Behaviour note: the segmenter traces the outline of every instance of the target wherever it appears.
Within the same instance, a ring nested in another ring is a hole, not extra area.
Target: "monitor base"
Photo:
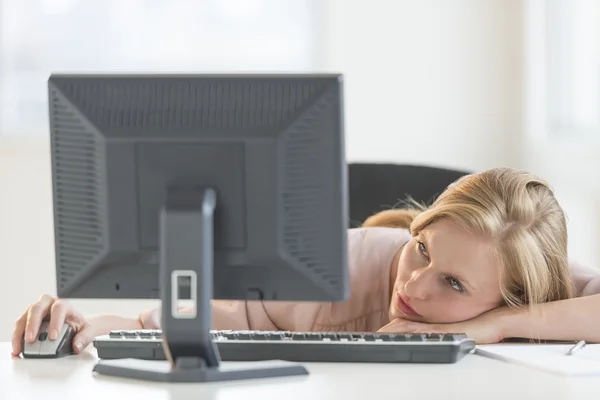
[[[241,368],[226,368],[222,365],[218,367],[209,367],[200,359],[192,357],[179,357],[175,368],[168,363],[140,360],[120,360],[117,364],[113,360],[99,361],[92,370],[99,375],[148,381],[159,382],[184,383],[203,383],[229,381],[309,375],[307,369],[300,364],[264,366],[247,366],[254,363],[243,363]],[[134,366],[126,364],[133,362],[138,364]]]

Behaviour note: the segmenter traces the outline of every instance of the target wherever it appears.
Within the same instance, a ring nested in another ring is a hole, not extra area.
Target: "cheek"
[[[435,305],[431,303],[431,322],[442,323],[453,323],[468,320],[474,318],[483,313],[495,308],[493,305],[486,305],[485,303],[477,301],[472,301],[475,299],[468,299],[459,297],[453,294],[448,294],[448,296],[444,296],[437,301]]]
[[[408,251],[402,253],[399,258],[396,278],[394,284],[394,290],[396,290],[400,287],[403,287],[411,278],[413,271],[414,271],[423,266],[421,260],[419,260],[417,255],[411,253],[409,249],[407,249]]]
[[[406,248],[402,253],[399,258],[398,271],[398,279],[405,278],[409,278],[411,273],[419,267],[419,261],[418,257],[410,248]]]
[[[446,298],[446,301],[441,302],[437,308],[436,313],[439,317],[439,322],[448,323],[466,320],[473,318],[480,314],[478,307],[471,303],[459,300],[449,301]]]

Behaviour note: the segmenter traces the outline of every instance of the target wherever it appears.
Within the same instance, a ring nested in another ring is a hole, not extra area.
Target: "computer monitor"
[[[335,74],[114,75],[54,74],[48,79],[55,230],[57,295],[64,298],[160,298],[162,302],[162,326],[165,348],[172,367],[168,373],[151,373],[99,363],[94,369],[99,373],[155,380],[208,381],[307,373],[302,366],[264,370],[248,370],[231,374],[221,370],[219,354],[211,339],[211,299],[294,301],[343,301],[350,295],[347,261],[347,167],[344,148],[342,75]],[[195,305],[193,312],[180,312],[180,299]]]

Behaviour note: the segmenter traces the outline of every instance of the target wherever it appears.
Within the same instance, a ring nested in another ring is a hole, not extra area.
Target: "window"
[[[529,84],[538,103],[534,102],[533,107],[538,109],[537,117],[547,139],[573,139],[600,142],[600,2],[596,0],[529,0],[527,19],[529,30],[529,46],[526,53],[529,63]]]
[[[0,134],[27,135],[47,134],[47,79],[51,72],[261,72],[309,71],[315,68],[314,14],[319,0],[126,0],[26,0],[0,0]]]

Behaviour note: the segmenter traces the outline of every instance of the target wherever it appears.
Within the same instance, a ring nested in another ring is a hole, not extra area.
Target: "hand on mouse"
[[[73,341],[73,348],[76,353],[80,353],[84,349],[91,343],[95,335],[91,325],[86,320],[83,315],[79,312],[67,301],[47,295],[42,295],[36,302],[29,306],[16,322],[12,338],[12,356],[19,356],[23,349],[21,341],[25,333],[25,341],[29,343],[35,341],[42,321],[49,315],[48,338],[51,340],[56,340],[61,329],[66,321],[75,331],[75,335]]]

